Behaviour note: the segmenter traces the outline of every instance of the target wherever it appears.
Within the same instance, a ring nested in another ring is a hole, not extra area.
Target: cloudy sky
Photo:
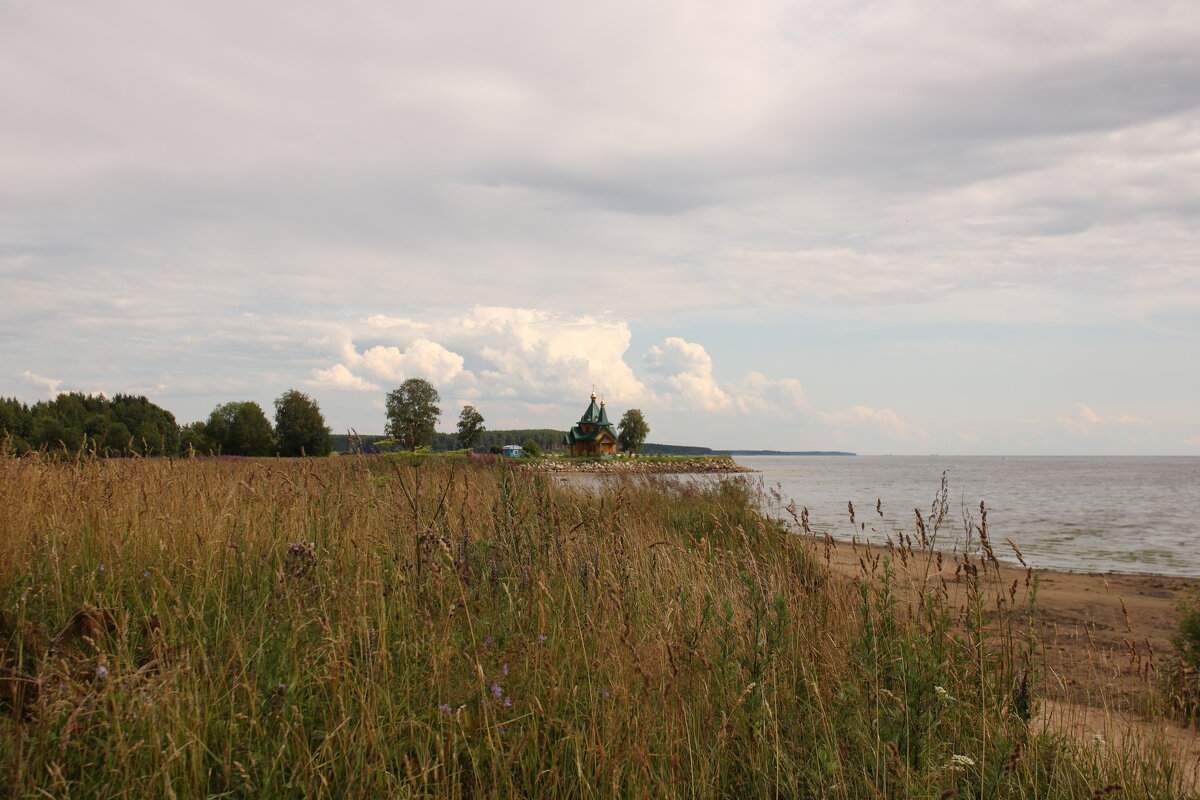
[[[0,394],[32,401],[66,390],[144,393],[187,423],[227,400],[270,401],[292,386],[317,398],[335,430],[383,431],[383,395],[409,376],[427,377],[441,390],[447,430],[464,402],[477,405],[491,427],[565,427],[583,411],[593,385],[615,413],[641,407],[656,441],[717,447],[854,450],[863,453],[1200,453],[1200,7],[1192,0],[1045,3],[902,0],[695,2],[310,2],[0,0]]]

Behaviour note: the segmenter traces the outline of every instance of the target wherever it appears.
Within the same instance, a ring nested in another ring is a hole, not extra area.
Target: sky
[[[442,394],[442,430],[452,430],[462,404],[476,405],[490,428],[568,428],[597,391],[615,419],[629,407],[643,410],[653,442],[747,449],[842,450],[874,454],[1200,454],[1200,4],[1162,0],[1063,3],[894,0],[695,2],[311,2],[0,0],[0,394],[31,402],[65,391],[144,394],[188,423],[233,399],[270,403],[290,387],[311,394],[336,432],[382,433],[385,395],[410,376],[429,379]]]

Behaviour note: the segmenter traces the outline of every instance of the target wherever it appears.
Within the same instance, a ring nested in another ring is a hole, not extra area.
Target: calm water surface
[[[964,511],[978,521],[980,500],[987,502],[989,531],[995,544],[1009,537],[1021,548],[1027,562],[1034,567],[1089,571],[1145,572],[1200,577],[1200,457],[915,457],[889,456],[826,457],[737,457],[736,461],[759,471],[765,487],[809,509],[812,528],[846,540],[852,536],[879,543],[897,526],[911,534],[915,506],[928,513],[944,471],[948,480],[950,509],[939,547],[947,549],[964,544]],[[854,503],[857,523],[866,523],[865,530],[849,522],[847,501]],[[783,513],[780,504],[771,502],[773,513]],[[881,503],[883,518],[875,512],[877,499]]]

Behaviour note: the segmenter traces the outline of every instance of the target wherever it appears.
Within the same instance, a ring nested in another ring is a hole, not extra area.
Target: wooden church
[[[578,423],[566,434],[565,441],[572,456],[608,456],[615,455],[617,450],[617,439],[615,427],[608,419],[603,400],[597,406],[597,395],[593,392],[590,397],[591,401]]]

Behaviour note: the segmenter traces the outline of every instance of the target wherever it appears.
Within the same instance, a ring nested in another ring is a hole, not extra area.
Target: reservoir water
[[[989,532],[999,557],[1015,560],[1004,539],[1015,541],[1030,566],[1061,570],[1153,573],[1200,577],[1200,457],[1117,457],[857,456],[853,457],[737,456],[736,461],[756,470],[768,494],[769,511],[781,515],[788,500],[809,509],[812,530],[841,540],[853,537],[880,544],[898,528],[911,535],[915,507],[927,514],[945,472],[950,506],[937,547],[945,551],[965,543],[964,513],[979,522],[979,501],[986,501]],[[847,502],[854,503],[857,524],[850,524]],[[771,489],[784,498],[777,502]]]

